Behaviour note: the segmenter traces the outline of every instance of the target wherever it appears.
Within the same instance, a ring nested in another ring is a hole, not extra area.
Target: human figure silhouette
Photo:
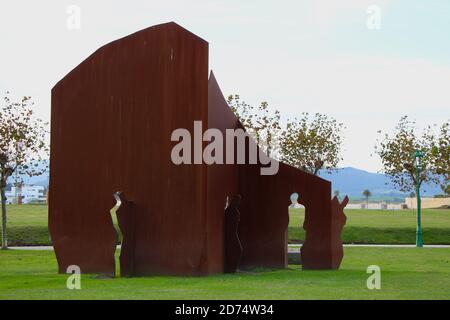
[[[241,195],[236,195],[228,206],[225,210],[225,254],[224,273],[235,273],[239,266],[243,251],[241,243],[238,234],[238,229],[240,218],[240,213],[238,207],[241,201]]]

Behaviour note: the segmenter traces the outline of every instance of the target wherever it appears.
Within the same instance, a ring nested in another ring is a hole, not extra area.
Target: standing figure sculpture
[[[240,218],[240,213],[238,207],[241,201],[241,195],[236,195],[228,206],[225,210],[225,254],[224,273],[235,273],[239,266],[240,261],[242,256],[242,246],[238,234],[238,230]]]

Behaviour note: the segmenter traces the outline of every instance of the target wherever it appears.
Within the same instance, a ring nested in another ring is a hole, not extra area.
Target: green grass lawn
[[[7,225],[8,245],[12,246],[33,245],[50,245],[50,239],[48,229],[48,207],[45,205],[7,205],[7,219],[8,217]]]
[[[383,244],[415,244],[416,216],[415,211],[411,210],[391,211],[393,210],[356,210],[346,210],[347,222],[346,226],[344,227],[343,238],[344,243]],[[425,244],[450,244],[450,210],[436,209],[427,209],[423,211],[422,217],[423,237]],[[305,233],[302,227],[304,219],[304,209],[290,209],[289,236],[290,243],[302,243],[305,237]]]
[[[416,213],[411,210],[394,211],[384,210],[346,210],[347,224],[344,229],[343,237],[344,243],[374,243],[397,244],[415,244]],[[8,237],[10,246],[23,245],[50,245],[50,240],[47,225],[47,206],[41,205],[9,205],[8,210]],[[450,210],[423,210],[423,237],[426,244],[450,244]],[[304,238],[304,231],[302,227],[305,212],[301,209],[292,209],[290,213],[289,238],[291,243],[301,243]]]
[[[26,246],[51,245],[51,241],[48,229],[48,205],[7,205],[7,214],[8,220],[7,224],[8,244],[10,246]],[[114,222],[118,231],[116,218],[113,215]]]
[[[301,271],[299,266],[292,266],[284,270],[259,270],[231,275],[216,275],[205,277],[179,277],[159,276],[132,278],[101,279],[92,275],[82,275],[81,290],[67,290],[66,285],[67,275],[58,275],[56,262],[53,251],[26,251],[12,250],[0,251],[0,300],[7,299],[450,299],[450,249],[414,248],[354,248],[345,248],[345,255],[341,269],[337,271]],[[365,271],[369,265],[378,265],[381,269],[381,290],[369,290],[366,286],[368,275]]]

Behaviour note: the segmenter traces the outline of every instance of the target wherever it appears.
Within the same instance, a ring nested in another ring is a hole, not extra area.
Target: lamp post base
[[[417,232],[416,235],[416,247],[423,247],[422,233],[421,232]]]

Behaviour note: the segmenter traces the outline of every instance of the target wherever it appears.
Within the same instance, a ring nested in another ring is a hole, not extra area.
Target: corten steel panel
[[[186,128],[192,131],[194,120],[201,120],[207,127],[208,89],[208,43],[174,23],[168,23],[143,30],[113,42],[99,49],[61,80],[52,90],[51,170],[49,216],[49,226],[59,266],[60,272],[65,272],[67,265],[78,264],[83,272],[98,272],[114,274],[114,244],[115,236],[109,211],[114,205],[113,192],[123,191],[132,202],[136,220],[134,273],[138,275],[153,274],[200,274],[207,271],[206,242],[206,167],[199,165],[174,166],[170,159],[172,144],[170,137],[174,128]]]
[[[243,197],[239,209],[241,216],[239,227],[239,235],[243,248],[243,254],[241,264],[241,268],[261,267],[278,268],[283,268],[287,266],[287,240],[286,236],[289,219],[288,214],[288,202],[289,196],[285,198],[278,196],[282,193],[279,188],[277,175],[269,176],[261,176],[259,165],[246,165],[241,167],[239,182],[239,194]]]
[[[299,195],[299,203],[305,206],[305,220],[304,227],[307,231],[302,253],[303,269],[337,269],[341,259],[342,245],[339,229],[342,230],[343,207],[335,206],[332,211],[331,192],[331,183],[319,177],[309,174],[283,163],[279,163],[279,170],[277,174],[270,176],[263,176],[260,172],[261,165],[238,165],[230,167],[224,166],[208,166],[208,226],[216,226],[211,229],[217,231],[219,224],[223,223],[217,213],[223,210],[223,198],[235,192],[243,197],[239,208],[240,214],[239,235],[243,248],[241,267],[245,268],[254,267],[269,267],[282,268],[287,266],[287,250],[290,196],[296,191]],[[227,128],[243,128],[226,103],[215,78],[212,72],[209,83],[209,128],[219,128],[222,132]],[[215,237],[216,232],[212,232],[213,236],[208,238],[208,247],[212,255],[216,253],[215,258],[219,258],[219,239],[224,237]],[[249,146],[246,145],[246,156],[247,162]],[[233,185],[237,180],[237,191]],[[237,176],[234,168],[238,168]]]
[[[330,198],[331,190],[331,183],[318,177],[306,173],[280,162],[279,172],[272,176],[261,176],[257,165],[246,165],[240,175],[240,183],[239,192],[242,196],[242,202],[240,208],[241,216],[239,234],[243,247],[242,268],[259,267],[282,268],[287,266],[287,230],[289,221],[288,208],[291,194],[295,192],[299,194],[299,203],[305,206],[305,218],[304,227],[306,231],[306,238],[302,250],[302,261],[304,269],[331,269],[336,268],[332,261],[337,249],[342,248],[342,242],[336,244],[332,243],[338,239],[332,239],[332,225],[333,215]]]
[[[223,272],[224,260],[224,240],[225,236],[224,231],[224,212],[227,201],[230,202],[237,195],[238,181],[238,166],[233,164],[214,164],[207,166],[207,224],[208,234],[207,241],[208,267],[210,273],[218,273]],[[221,131],[225,138],[226,133],[225,129],[236,129],[239,125],[238,120],[227,104],[219,87],[213,73],[211,71],[208,87],[208,116],[209,128],[215,128]],[[226,160],[226,149],[222,155]]]

